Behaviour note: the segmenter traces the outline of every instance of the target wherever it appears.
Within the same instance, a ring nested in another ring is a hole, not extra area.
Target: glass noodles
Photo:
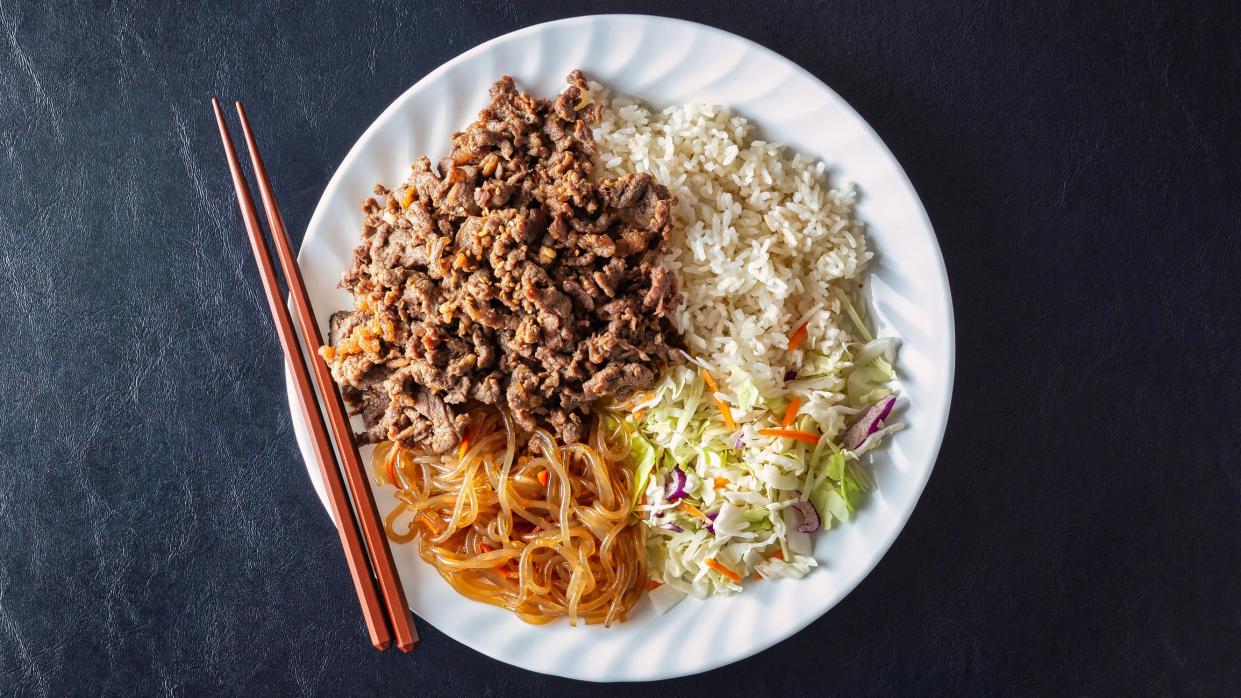
[[[398,505],[385,520],[388,537],[398,543],[417,539],[421,557],[463,596],[513,611],[527,623],[544,624],[566,616],[570,623],[607,624],[624,620],[643,592],[647,577],[642,526],[633,525],[628,447],[620,433],[608,433],[597,416],[582,443],[564,444],[542,428],[528,434],[517,429],[509,416],[496,408],[475,408],[467,437],[457,452],[441,456],[421,453],[383,442],[377,447],[373,461],[376,478],[397,488]]]

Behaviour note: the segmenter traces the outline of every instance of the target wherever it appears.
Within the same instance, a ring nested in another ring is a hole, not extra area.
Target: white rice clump
[[[754,138],[754,125],[723,107],[698,104],[675,106],[655,113],[633,100],[618,97],[608,100],[604,118],[594,133],[608,178],[636,172],[649,172],[678,198],[665,265],[678,275],[685,302],[674,320],[693,356],[735,380],[738,368],[746,372],[764,396],[783,396],[789,339],[801,322],[808,321],[808,335],[801,349],[839,357],[851,339],[834,286],[849,295],[870,257],[861,224],[853,216],[857,194],[851,184],[833,189],[827,182],[825,164],[785,150],[782,146]],[[822,403],[809,411],[822,421],[832,422]]]

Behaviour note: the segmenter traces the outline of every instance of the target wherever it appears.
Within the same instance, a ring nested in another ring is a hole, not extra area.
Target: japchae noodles
[[[646,579],[643,532],[630,515],[631,468],[625,467],[629,452],[621,434],[607,434],[597,417],[583,443],[561,444],[548,431],[520,432],[509,415],[493,408],[476,408],[466,440],[455,454],[437,455],[415,452],[385,441],[373,456],[377,478],[397,487],[398,504],[384,523],[389,537],[398,544],[418,538],[421,557],[463,596],[511,610],[528,623],[544,624],[561,617],[592,624],[623,621],[640,596]]]

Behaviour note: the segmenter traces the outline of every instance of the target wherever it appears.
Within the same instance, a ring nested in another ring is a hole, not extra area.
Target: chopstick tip
[[[241,100],[234,101],[235,109],[240,120],[244,131],[249,132],[248,118]]]

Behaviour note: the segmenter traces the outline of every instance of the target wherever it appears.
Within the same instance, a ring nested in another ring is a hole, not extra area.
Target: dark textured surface
[[[876,570],[841,604],[790,641],[728,668],[659,687],[668,695],[1228,693],[1241,683],[1241,469],[1238,454],[1240,144],[1238,18],[1172,3],[1103,3],[1069,11],[1037,3],[918,8],[858,2],[776,7],[732,2],[661,9],[740,33],[780,51],[832,85],[873,125],[908,171],[937,229],[954,289],[959,351],[954,411],[939,463],[911,523]],[[450,57],[492,36],[560,15],[640,9],[610,2],[472,5],[463,13],[423,3],[242,5],[242,9],[0,2],[0,597],[0,695],[352,693],[478,695],[592,692],[591,686],[536,675],[492,661],[422,625],[424,644],[413,656],[375,652],[367,645],[334,534],[307,481],[292,437],[277,346],[258,288],[207,103],[209,95],[244,99],[265,124],[263,142],[291,230],[299,236],[334,167],[373,118],[410,84]]]

